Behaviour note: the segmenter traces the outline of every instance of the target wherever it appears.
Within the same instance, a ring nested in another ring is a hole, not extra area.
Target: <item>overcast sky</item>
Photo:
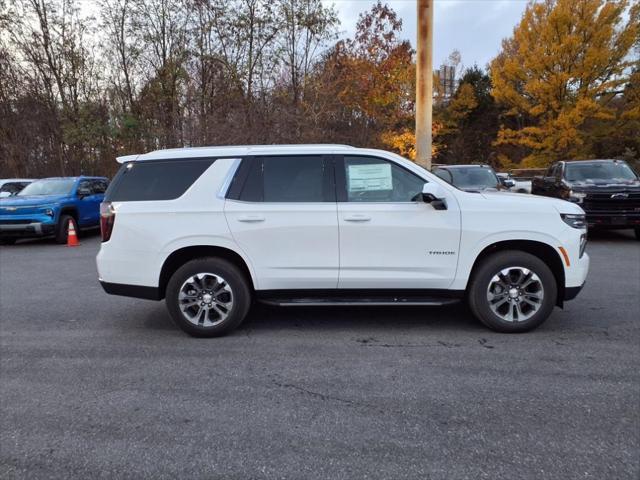
[[[435,0],[434,25],[434,68],[438,68],[454,48],[460,51],[464,66],[469,67],[476,63],[480,66],[485,66],[499,51],[502,39],[511,35],[514,27],[519,21],[527,5],[527,0]],[[368,10],[375,0],[322,0],[327,4],[334,4],[339,14],[345,36],[352,35],[360,12]],[[416,41],[416,0],[385,0],[403,20],[403,37],[410,40],[415,49]]]

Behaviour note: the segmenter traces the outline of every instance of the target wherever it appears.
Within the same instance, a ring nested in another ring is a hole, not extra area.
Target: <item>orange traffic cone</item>
[[[75,229],[73,222],[70,218],[69,220],[68,227],[67,247],[73,247],[78,246],[80,245]]]

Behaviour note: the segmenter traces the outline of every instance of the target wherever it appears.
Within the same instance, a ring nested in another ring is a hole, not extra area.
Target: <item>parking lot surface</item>
[[[476,322],[463,305],[444,308],[254,308],[245,324],[230,336],[217,339],[192,339],[173,326],[163,303],[107,296],[97,282],[94,259],[100,244],[96,236],[81,238],[82,246],[70,249],[45,240],[0,247],[1,383],[0,478],[266,478],[579,479],[639,479],[640,468],[640,244],[627,232],[598,234],[588,245],[593,265],[584,291],[538,330],[522,335],[494,334]]]

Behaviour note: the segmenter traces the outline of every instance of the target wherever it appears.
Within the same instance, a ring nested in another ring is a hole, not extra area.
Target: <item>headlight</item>
[[[48,216],[53,217],[55,214],[55,212],[53,208],[53,205],[44,205],[39,207],[39,211],[44,214]]]
[[[586,193],[582,192],[576,192],[572,190],[569,193],[569,201],[576,203],[582,203],[586,197],[587,195]]]
[[[565,223],[573,228],[580,229],[586,229],[587,227],[586,216],[583,214],[561,214],[561,218]]]

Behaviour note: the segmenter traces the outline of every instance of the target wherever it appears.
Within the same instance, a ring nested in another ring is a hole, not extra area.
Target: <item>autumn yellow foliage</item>
[[[630,50],[638,40],[640,29],[640,4],[626,1],[584,0],[547,0],[529,4],[512,37],[504,41],[502,52],[491,64],[494,99],[507,108],[508,125],[502,125],[495,144],[525,147],[531,153],[522,161],[525,167],[540,167],[558,159],[587,158],[593,154],[587,126],[589,122],[613,120],[617,115],[610,103],[627,82],[634,63]]]
[[[388,131],[381,134],[380,140],[386,147],[396,152],[402,156],[415,161],[416,153],[415,144],[416,146],[415,131],[406,129],[399,132]],[[432,128],[432,134],[434,139],[442,129],[442,124],[433,121]],[[432,157],[435,157],[439,150],[439,145],[435,140],[432,144]]]

